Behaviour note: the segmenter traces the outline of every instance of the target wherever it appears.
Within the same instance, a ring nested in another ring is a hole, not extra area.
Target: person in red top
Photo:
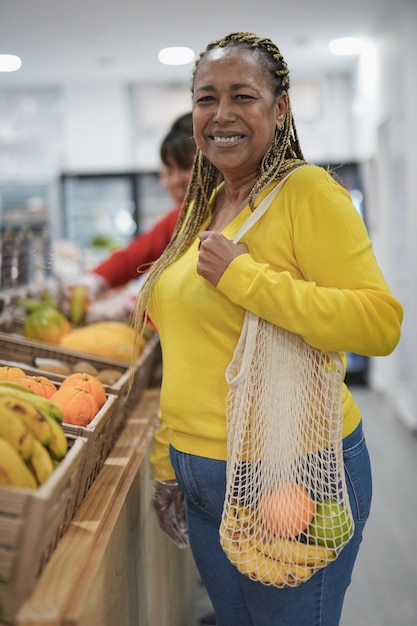
[[[169,242],[176,223],[189,181],[196,149],[193,133],[191,112],[176,118],[162,142],[160,149],[161,164],[161,182],[176,204],[174,208],[150,229],[138,235],[125,247],[114,252],[87,274],[71,281],[73,285],[83,285],[87,291],[90,307],[87,317],[89,322],[105,317],[124,317],[128,315],[133,304],[129,300],[116,303],[102,311],[98,303],[94,307],[94,302],[112,288],[121,287],[145,273],[151,265],[161,254]]]
[[[121,286],[134,279],[139,277],[142,268],[146,268],[159,257],[169,241],[177,220],[181,206],[181,202],[166,215],[162,218],[149,230],[139,235],[124,248],[117,250],[92,270],[92,274],[100,280],[99,292],[107,288]]]
[[[101,277],[106,283],[108,287],[116,287],[121,286],[138,277],[142,267],[146,270],[161,254],[171,238],[188,184],[196,149],[193,134],[191,113],[187,113],[176,119],[161,144],[160,153],[162,163],[161,174],[161,182],[176,203],[175,208],[162,218],[149,230],[138,236],[124,248],[117,251],[92,270],[93,275]]]

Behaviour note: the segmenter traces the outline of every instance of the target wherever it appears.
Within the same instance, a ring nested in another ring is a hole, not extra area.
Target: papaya
[[[128,362],[133,358],[137,358],[142,351],[145,341],[142,337],[135,338],[135,333],[133,328],[127,323],[114,321],[103,321],[90,324],[79,328],[75,328],[69,333],[62,336],[59,343],[63,347],[82,352]]]
[[[38,340],[53,344],[59,344],[61,338],[70,332],[72,327],[65,315],[56,309],[51,307],[45,307],[33,311],[25,318],[23,330],[23,334],[26,338]]]

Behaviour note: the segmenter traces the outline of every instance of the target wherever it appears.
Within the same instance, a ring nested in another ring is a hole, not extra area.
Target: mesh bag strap
[[[251,358],[255,349],[256,341],[256,331],[258,323],[258,317],[247,310],[246,313],[240,337],[234,352],[233,358],[226,371],[226,379],[229,385],[235,385],[241,380],[250,364]],[[278,183],[274,187],[264,198],[247,219],[233,239],[233,243],[238,243],[241,239],[267,211],[275,198],[286,181],[294,172],[304,166],[303,165],[296,168],[290,172]],[[240,360],[243,355],[244,359],[238,372],[237,370],[237,364]]]

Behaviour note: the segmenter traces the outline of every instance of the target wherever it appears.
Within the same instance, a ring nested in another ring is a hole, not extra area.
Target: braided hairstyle
[[[260,38],[253,33],[243,32],[234,32],[209,44],[196,61],[192,78],[191,91],[194,92],[194,84],[199,62],[214,48],[239,47],[253,50],[266,73],[270,75],[270,83],[275,97],[286,91],[288,106],[283,130],[276,129],[273,141],[260,163],[260,174],[250,193],[249,206],[253,210],[259,194],[273,181],[279,182],[287,173],[299,166],[304,159],[293,118],[288,92],[290,84],[288,67],[279,49],[270,39]],[[189,184],[178,220],[170,242],[161,256],[153,265],[147,279],[138,295],[134,319],[134,323],[138,332],[142,332],[146,319],[146,311],[152,289],[163,271],[186,251],[199,233],[204,223],[211,215],[212,201],[222,177],[218,169],[197,148]],[[193,201],[192,211],[187,210]]]

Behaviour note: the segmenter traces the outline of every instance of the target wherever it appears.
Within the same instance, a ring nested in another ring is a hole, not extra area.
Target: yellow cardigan
[[[277,325],[302,336],[306,342],[325,351],[351,352],[371,356],[386,355],[393,351],[399,340],[403,309],[392,294],[376,261],[363,219],[353,205],[349,194],[322,168],[307,165],[295,172],[286,182],[266,213],[243,238],[250,252],[239,256],[227,268],[216,287],[197,274],[198,237],[183,256],[165,271],[157,283],[150,302],[149,315],[158,328],[163,354],[163,379],[161,393],[161,424],[156,430],[152,456],[153,476],[160,480],[174,478],[168,452],[169,444],[184,452],[221,460],[226,460],[225,400],[228,388],[224,375],[241,332],[245,308]],[[360,421],[360,412],[349,390],[343,385],[344,436],[350,434]],[[222,231],[225,237],[232,239],[251,213],[248,206]]]

